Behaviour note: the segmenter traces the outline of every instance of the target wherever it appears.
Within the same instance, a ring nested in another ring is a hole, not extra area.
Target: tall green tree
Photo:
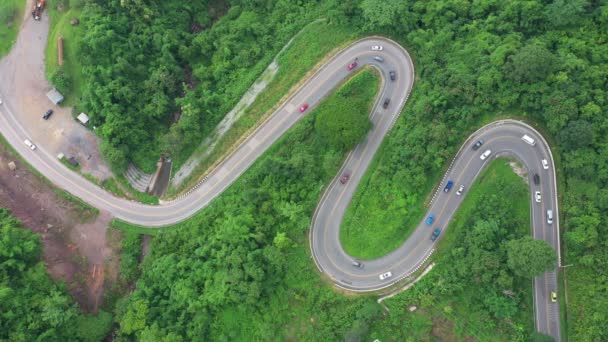
[[[545,240],[536,240],[528,236],[517,240],[508,241],[507,246],[507,262],[510,269],[517,275],[528,278],[532,278],[553,269],[556,265],[557,258],[554,250]]]

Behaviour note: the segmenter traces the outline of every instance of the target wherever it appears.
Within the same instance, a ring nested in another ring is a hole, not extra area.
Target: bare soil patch
[[[510,161],[509,164],[513,171],[526,182],[526,185],[528,183],[528,179],[527,174],[528,176],[528,170],[518,162],[516,161]]]
[[[43,259],[47,266],[48,271],[54,279],[65,281],[71,294],[84,312],[96,313],[103,301],[104,292],[116,281],[118,272],[118,259],[116,250],[108,247],[105,235],[112,215],[102,212],[96,217],[92,211],[85,209],[79,204],[72,202],[57,194],[53,188],[42,179],[32,173],[16,158],[0,144],[0,206],[10,209],[11,213],[23,222],[24,226],[34,232],[40,234],[43,245]],[[15,171],[10,170],[7,164],[12,161],[18,166]]]

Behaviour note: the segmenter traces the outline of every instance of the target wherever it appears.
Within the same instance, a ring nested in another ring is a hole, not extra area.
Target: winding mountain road
[[[326,274],[340,287],[354,291],[371,291],[388,287],[414,272],[434,251],[434,243],[429,239],[432,229],[422,221],[403,246],[378,259],[365,261],[362,268],[352,267],[353,258],[346,254],[340,245],[339,236],[340,223],[359,182],[384,138],[400,114],[414,83],[414,68],[409,54],[398,44],[385,38],[371,37],[354,43],[333,57],[308,80],[230,155],[199,184],[182,197],[158,206],[150,206],[119,198],[91,183],[80,175],[70,171],[42,146],[32,152],[23,142],[29,136],[23,113],[16,113],[9,98],[2,98],[4,102],[0,107],[0,131],[8,141],[32,166],[58,186],[98,208],[109,211],[117,218],[147,227],[159,227],[176,223],[186,219],[205,207],[233,183],[265,151],[304,115],[297,110],[306,101],[312,108],[354,72],[347,70],[347,65],[357,59],[359,66],[370,65],[382,74],[381,90],[371,115],[374,126],[367,138],[350,153],[340,172],[328,187],[319,204],[314,216],[310,236],[312,253],[319,270]],[[517,121],[506,120],[484,126],[472,135],[457,154],[441,185],[441,190],[447,179],[454,181],[454,189],[447,194],[438,190],[428,211],[436,216],[432,228],[441,227],[444,234],[450,220],[462,200],[454,191],[463,183],[466,193],[481,169],[493,158],[499,155],[511,155],[526,165],[530,176],[540,174],[540,183],[537,187],[530,177],[531,197],[535,191],[541,191],[543,198],[541,203],[536,203],[533,197],[531,211],[534,238],[548,241],[559,253],[559,227],[555,177],[552,157],[548,146],[540,134],[530,127]],[[534,280],[535,321],[536,329],[561,341],[561,333],[558,303],[552,303],[549,297],[552,291],[557,291],[556,272],[550,272]],[[521,138],[524,133],[537,140],[536,146],[529,146]],[[486,141],[478,151],[472,151],[471,146],[478,138]],[[554,211],[554,222],[548,225],[545,215],[547,208]],[[339,176],[346,171],[351,175],[346,185],[339,182]],[[493,152],[487,160],[480,160],[480,154],[489,148]],[[389,270],[393,276],[381,281],[378,275]],[[370,51],[371,45],[383,45],[383,51]],[[381,108],[385,98],[392,99],[387,109]],[[544,170],[540,162],[544,159],[548,160],[549,168]],[[395,71],[397,77],[394,81],[389,78],[389,71]],[[384,62],[375,61],[373,56],[383,56]]]

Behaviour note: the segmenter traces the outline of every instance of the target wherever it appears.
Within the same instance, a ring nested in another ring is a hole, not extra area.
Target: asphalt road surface
[[[399,115],[412,89],[415,74],[413,64],[408,53],[395,42],[380,37],[371,37],[356,42],[339,53],[323,66],[229,156],[198,185],[180,198],[155,207],[115,197],[64,166],[42,146],[32,151],[23,142],[31,138],[18,119],[25,114],[15,112],[10,98],[2,98],[4,102],[0,107],[0,131],[13,147],[35,168],[58,186],[98,208],[111,212],[115,217],[132,223],[150,227],[160,227],[185,220],[207,205],[235,181],[268,148],[337,86],[365,64],[379,69],[383,77],[380,93],[371,115],[374,127],[367,137],[348,157],[341,170],[323,196],[315,213],[311,230],[311,248],[317,266],[339,286],[354,291],[372,291],[387,287],[415,271],[433,252],[435,243],[430,240],[431,231],[437,227],[443,230],[440,237],[446,233],[447,225],[476,176],[489,161],[499,155],[510,155],[520,160],[529,170],[529,175],[540,174],[540,183],[537,187],[530,178],[533,232],[535,238],[547,240],[559,253],[559,237],[558,214],[554,168],[550,150],[540,134],[527,125],[514,121],[496,122],[477,130],[463,146],[455,158],[431,204],[428,213],[436,217],[431,227],[422,221],[403,246],[377,260],[366,260],[362,268],[352,266],[353,258],[344,252],[339,241],[340,222],[359,182],[377,149]],[[558,303],[551,303],[550,293],[557,290],[556,272],[551,272],[534,279],[535,323],[537,330],[561,340]],[[447,194],[441,191],[447,180],[454,180],[454,188]],[[525,143],[521,138],[525,133],[537,141],[535,147]],[[473,142],[481,138],[485,144],[477,151],[470,149]],[[546,209],[553,209],[555,222],[548,224],[546,218]],[[542,203],[535,203],[533,196],[535,191],[542,191]],[[338,180],[345,171],[351,177],[344,185]],[[489,148],[492,152],[491,156],[482,161],[479,156]],[[308,103],[311,107],[303,114],[298,110],[302,103]],[[465,186],[464,196],[456,196],[455,192],[461,184]],[[379,275],[389,270],[393,276],[381,281]],[[383,45],[383,51],[371,51],[371,45]],[[351,71],[346,66],[356,60],[359,65]],[[547,159],[550,168],[543,169],[541,159]],[[384,109],[382,104],[386,98],[391,99],[388,108]],[[390,70],[396,73],[395,81],[389,77]],[[383,62],[374,61],[374,56],[382,56]]]

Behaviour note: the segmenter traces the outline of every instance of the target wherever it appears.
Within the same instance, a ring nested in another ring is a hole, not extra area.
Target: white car
[[[1,98],[0,101],[0,105],[3,103]]]
[[[542,162],[543,169],[547,170],[548,169],[549,169],[548,161],[545,159],[543,159]]]
[[[25,139],[24,142],[31,150],[36,150],[36,145],[33,144],[29,139]]]
[[[384,280],[391,277],[392,275],[392,274],[390,271],[379,275],[380,280]]]
[[[536,191],[535,194],[535,200],[537,203],[541,203],[541,195],[540,191]]]
[[[490,151],[489,149],[485,151],[480,157],[481,160],[485,160],[491,153],[491,149]]]
[[[464,188],[464,185],[461,185],[456,192],[456,195],[460,196],[464,190],[465,186]]]
[[[383,50],[383,46],[377,45],[373,45],[375,46],[371,46],[371,50],[374,51],[381,51]]]

